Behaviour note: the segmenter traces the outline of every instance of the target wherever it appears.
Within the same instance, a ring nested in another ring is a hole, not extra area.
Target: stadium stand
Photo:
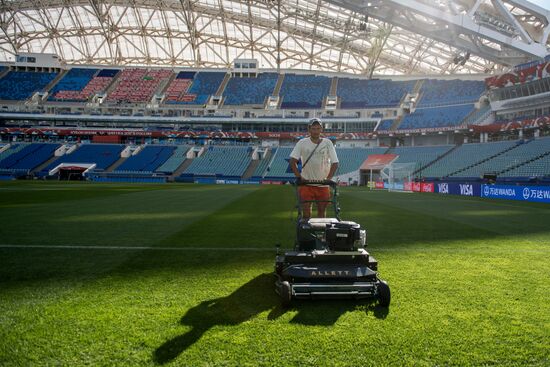
[[[97,75],[93,77],[90,81],[82,90],[79,96],[73,98],[76,100],[85,101],[90,97],[98,93],[105,92],[109,85],[112,81],[117,75],[121,71],[118,69],[102,69]]]
[[[13,143],[5,150],[1,153],[0,154],[0,161],[4,160],[5,159],[11,155],[18,152],[27,146],[30,143]]]
[[[511,149],[505,151],[491,158],[457,173],[452,175],[455,177],[480,177],[487,173],[499,173],[514,168],[514,167],[528,162],[550,152],[550,138],[543,138],[541,139],[531,140],[524,142],[520,142]]]
[[[391,127],[395,120],[387,119],[386,120],[382,120],[380,124],[377,129],[377,131],[390,130]]]
[[[464,120],[464,124],[478,124],[484,121],[482,120],[486,118],[491,114],[491,109],[490,105],[487,105],[487,106],[480,107],[482,108],[476,110],[472,113]]]
[[[278,73],[261,73],[256,77],[249,78],[233,77],[229,80],[224,92],[225,99],[224,104],[227,105],[263,105],[266,97],[272,94],[278,79]]]
[[[83,90],[90,82],[96,73],[98,73],[99,69],[71,68],[63,77],[52,89],[50,92],[49,100],[68,101],[82,101],[87,99],[83,94]]]
[[[293,147],[279,147],[275,153],[272,157],[271,161],[266,170],[265,178],[290,178],[295,177],[289,167],[289,157]]]
[[[531,160],[520,166],[506,171],[498,176],[507,177],[550,177],[550,150],[548,150],[545,155],[539,158]],[[550,140],[546,143],[550,146]]]
[[[398,147],[392,148],[387,152],[390,154],[395,154],[399,157],[392,163],[415,163],[416,167],[414,168],[417,170],[447,153],[455,146],[451,145],[443,145],[441,146],[428,146],[406,147]]]
[[[370,80],[363,80],[347,78],[339,78],[338,83],[337,94],[341,100],[340,107],[343,109],[352,108],[395,107],[399,105],[402,98],[413,90],[416,81],[402,81],[380,80],[376,79]]]
[[[517,141],[501,141],[503,142],[483,143],[478,143],[464,144],[455,148],[446,155],[421,171],[420,175],[424,177],[435,178],[441,178],[450,176],[451,174],[475,164],[481,161],[486,160],[495,155],[512,148],[517,144]]]
[[[337,148],[336,150],[339,160],[339,165],[335,176],[353,172],[359,169],[368,156],[374,154],[383,154],[389,149],[384,147],[378,148]]]
[[[147,145],[137,154],[131,156],[119,166],[115,172],[120,173],[151,173],[167,161],[177,148],[174,146],[163,146]]]
[[[421,96],[419,101],[417,107],[431,107],[448,105],[467,104],[477,102],[485,90],[485,84],[483,81],[453,80],[442,80],[428,79],[423,84],[421,88]]]
[[[262,160],[256,168],[252,175],[253,180],[254,179],[263,178],[266,173],[267,168],[272,159],[276,154],[278,149],[277,147],[274,147],[270,148],[270,156]]]
[[[120,158],[120,154],[125,147],[124,145],[116,144],[81,144],[76,150],[69,154],[60,157],[43,169],[43,172],[49,171],[62,163],[96,163],[96,170],[104,170],[108,167],[116,162]]]
[[[180,145],[177,146],[172,155],[172,156],[156,169],[156,171],[161,172],[172,174],[186,159],[186,154],[190,148],[186,146]]]
[[[118,79],[118,83],[113,91],[109,95],[107,98],[107,102],[118,103],[142,103],[150,101],[157,88],[161,82],[169,78],[172,72],[173,71],[165,69],[161,70],[150,70],[138,68],[134,68],[130,69],[124,69]]]
[[[377,148],[335,148],[340,162],[336,175],[340,175],[353,172],[359,169],[363,162],[367,159],[369,155],[376,154],[384,154],[388,148],[382,147]],[[293,147],[279,147],[275,154],[272,154],[272,159],[269,166],[264,173],[265,179],[286,178],[293,178],[294,176],[289,166],[289,158]]]
[[[29,171],[37,167],[52,157],[55,151],[61,146],[60,144],[40,143],[34,143],[23,146],[23,148],[12,154],[0,161],[0,169],[18,170],[25,171]]]
[[[460,126],[463,120],[473,111],[474,106],[472,103],[467,105],[449,106],[417,109],[413,114],[407,115],[404,117],[402,123],[399,125],[398,130],[444,127]]]
[[[196,96],[192,94],[188,94],[188,91],[193,81],[194,75],[195,77],[195,72],[187,72],[183,71],[179,72],[175,79],[171,82],[167,89],[165,93],[165,103],[189,102],[193,102],[195,100]]]
[[[194,75],[194,78],[192,84],[187,93],[196,97],[191,100],[183,100],[172,103],[185,104],[190,104],[203,105],[207,103],[210,96],[215,94],[222,82],[225,77],[226,73],[224,72],[199,72]]]
[[[184,174],[201,175],[219,175],[235,177],[241,177],[244,173],[246,169],[251,162],[251,157],[252,147],[246,146],[234,146],[230,147],[220,146],[209,146],[206,150],[200,157],[194,158],[190,165],[184,172]]]
[[[329,94],[331,83],[331,79],[325,76],[288,74],[285,75],[279,95],[281,96],[282,100],[281,108],[321,108],[325,97]]]
[[[53,81],[58,74],[53,72],[36,72],[14,71],[9,71],[0,81],[0,100],[25,100],[31,97],[35,92],[42,91],[47,85]]]

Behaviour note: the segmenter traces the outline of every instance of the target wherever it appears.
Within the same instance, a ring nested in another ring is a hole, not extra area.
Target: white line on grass
[[[118,246],[76,245],[20,245],[0,244],[0,248],[6,248],[25,249],[29,248],[36,249],[74,249],[97,250],[140,250],[138,251],[147,250],[172,251],[219,251],[268,251],[273,252],[276,248],[257,248],[245,247],[241,248],[237,247],[166,247],[144,246]]]

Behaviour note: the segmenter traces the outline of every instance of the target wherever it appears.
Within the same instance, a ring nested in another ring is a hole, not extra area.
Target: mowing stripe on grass
[[[0,244],[0,248],[4,248],[25,249],[29,248],[36,249],[68,249],[105,250],[120,250],[124,251],[145,250],[174,251],[184,251],[188,250],[195,251],[217,251],[221,250],[228,251],[267,251],[271,252],[276,251],[272,248],[256,248],[246,247],[238,248],[216,247],[165,247],[143,246],[100,246],[92,245],[88,246],[84,245],[20,245]]]
[[[82,249],[87,250],[102,250],[125,251],[227,251],[244,252],[248,251],[253,252],[275,252],[277,249],[262,247],[235,247],[231,248],[225,247],[166,247],[144,246],[123,246],[71,245],[20,245],[0,244],[0,248],[13,249],[59,249],[78,250]],[[394,252],[398,251],[405,252],[424,252],[443,251],[451,253],[462,252],[477,252],[496,251],[496,248],[486,248],[482,247],[478,248],[452,248],[435,246],[433,247],[400,247],[378,248],[371,252],[374,255],[379,252]],[[550,253],[550,248],[542,248],[533,249],[515,249],[514,252],[529,253]],[[280,251],[290,251],[293,249],[287,248],[280,248]],[[510,249],[501,249],[509,253]]]

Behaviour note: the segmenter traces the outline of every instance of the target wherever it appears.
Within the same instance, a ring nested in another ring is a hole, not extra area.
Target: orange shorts
[[[321,186],[312,186],[306,185],[299,187],[299,193],[301,201],[324,201],[328,202],[330,199],[330,188]]]

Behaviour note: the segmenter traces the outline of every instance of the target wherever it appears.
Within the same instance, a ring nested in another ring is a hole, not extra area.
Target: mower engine
[[[326,225],[325,234],[325,238],[327,246],[330,251],[355,251],[366,246],[366,230],[362,230],[360,225],[351,221],[339,221],[341,222],[331,223]]]

